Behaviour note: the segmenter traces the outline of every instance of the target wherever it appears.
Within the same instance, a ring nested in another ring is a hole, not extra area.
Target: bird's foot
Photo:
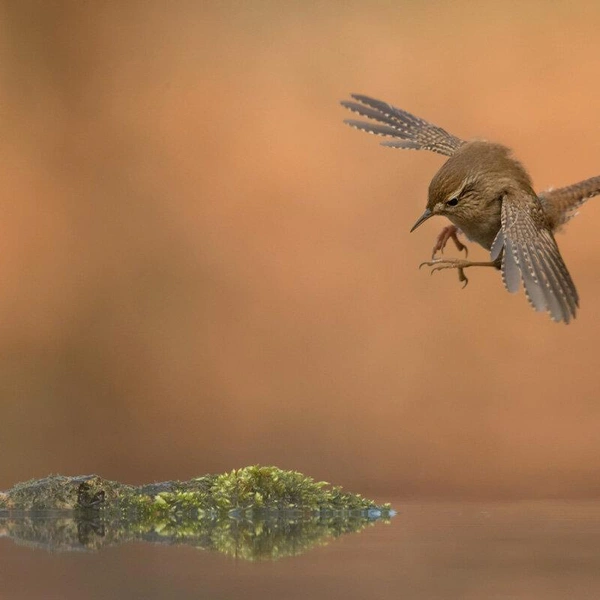
[[[463,288],[467,286],[468,280],[464,273],[464,269],[471,267],[490,267],[499,268],[497,263],[493,261],[469,261],[465,259],[432,259],[434,260],[422,262],[419,267],[427,266],[431,267],[431,273],[445,269],[457,269],[460,283],[463,283]]]
[[[443,253],[445,247],[448,241],[452,239],[458,251],[465,251],[465,257],[468,257],[468,248],[459,240],[457,235],[460,230],[454,225],[449,225],[444,227],[438,236],[434,245],[432,253],[432,260],[436,260],[436,254],[439,252]]]
[[[425,261],[419,265],[419,270],[424,266],[432,267],[430,273],[433,274],[434,272],[446,269],[457,269],[458,272],[459,282],[463,283],[463,289],[468,283],[468,279],[464,273],[464,269],[469,266],[473,266],[474,263],[466,260],[458,259],[433,259],[430,261]]]

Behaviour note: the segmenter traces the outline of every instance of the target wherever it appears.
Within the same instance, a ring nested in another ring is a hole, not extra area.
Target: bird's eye
[[[446,204],[449,206],[456,206],[458,203],[458,198],[454,197],[447,201]]]

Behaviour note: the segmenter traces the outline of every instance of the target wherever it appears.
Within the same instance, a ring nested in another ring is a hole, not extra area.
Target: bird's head
[[[478,214],[484,214],[493,203],[500,202],[507,191],[515,186],[524,187],[532,193],[531,182],[528,175],[519,162],[511,157],[509,149],[501,145],[480,141],[465,143],[446,162],[435,175],[430,183],[426,210],[412,227],[411,232],[431,217],[437,215],[445,216],[458,226],[478,218]]]

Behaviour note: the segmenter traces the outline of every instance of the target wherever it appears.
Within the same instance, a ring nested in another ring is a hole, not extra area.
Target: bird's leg
[[[460,230],[454,225],[449,225],[444,227],[438,236],[434,245],[432,255],[432,260],[435,260],[438,251],[442,253],[449,239],[452,239],[459,252],[465,250],[465,256],[468,256],[468,248],[458,239],[457,234]]]
[[[491,267],[498,268],[497,262],[489,261],[470,261],[463,259],[433,259],[430,261],[426,261],[420,264],[419,269],[423,266],[427,266],[431,267],[431,274],[439,270],[457,268],[459,279],[459,281],[463,283],[463,288],[467,286],[468,280],[464,273],[464,269],[471,267]]]

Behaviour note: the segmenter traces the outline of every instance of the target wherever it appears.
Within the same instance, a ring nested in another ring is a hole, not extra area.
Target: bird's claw
[[[433,257],[431,261],[423,261],[419,266],[420,270],[423,266],[427,266],[431,268],[430,275],[433,275],[434,272],[446,269],[455,268],[457,269],[459,280],[463,284],[462,288],[464,289],[468,283],[468,279],[465,274],[463,266],[456,262],[451,260],[435,259]]]

